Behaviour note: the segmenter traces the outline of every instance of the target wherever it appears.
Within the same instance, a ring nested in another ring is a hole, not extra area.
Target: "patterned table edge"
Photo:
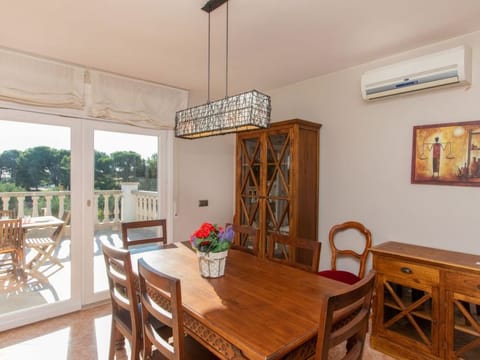
[[[184,326],[189,334],[199,341],[204,343],[209,347],[223,359],[229,360],[248,359],[242,352],[242,351],[227,340],[204,325],[189,314],[184,312]],[[274,356],[267,359],[271,360],[277,359],[292,360],[302,360],[311,358],[315,354],[315,350],[317,338],[315,337],[307,341],[287,354],[278,357]]]

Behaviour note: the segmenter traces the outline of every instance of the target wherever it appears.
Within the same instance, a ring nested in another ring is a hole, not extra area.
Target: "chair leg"
[[[117,349],[122,349],[124,346],[124,339],[123,337],[116,327],[115,322],[112,317],[111,328],[110,344],[109,353],[109,360],[114,360],[115,358],[115,354]]]
[[[131,354],[131,360],[140,360],[140,353],[142,345],[141,339],[134,338],[133,337],[131,347],[132,345]]]

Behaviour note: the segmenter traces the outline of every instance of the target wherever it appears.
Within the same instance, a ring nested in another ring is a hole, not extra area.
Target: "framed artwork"
[[[411,182],[422,184],[454,185],[461,186],[480,186],[480,121],[442,124],[414,126],[413,131]]]

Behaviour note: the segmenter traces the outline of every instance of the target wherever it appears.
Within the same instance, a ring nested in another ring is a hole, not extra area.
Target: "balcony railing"
[[[96,224],[119,223],[122,219],[133,220],[138,220],[157,219],[159,215],[158,198],[158,192],[138,191],[137,183],[130,183],[131,186],[120,190],[94,190],[94,213],[97,214],[96,219]],[[31,192],[0,192],[0,210],[14,209],[17,217],[33,216],[52,215],[62,218],[63,212],[70,209],[70,191],[43,191]]]

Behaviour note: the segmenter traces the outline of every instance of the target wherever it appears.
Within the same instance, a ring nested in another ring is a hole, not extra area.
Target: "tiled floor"
[[[13,359],[20,360],[26,359],[45,360],[75,360],[79,359],[94,360],[101,360],[108,359],[108,354],[110,335],[110,304],[103,304],[88,309],[45,321],[0,333],[0,360],[7,360]],[[373,350],[367,344],[363,359],[374,360],[389,360],[392,358]],[[129,360],[126,351],[117,352],[116,360]],[[337,359],[339,355],[331,354],[331,360]]]

